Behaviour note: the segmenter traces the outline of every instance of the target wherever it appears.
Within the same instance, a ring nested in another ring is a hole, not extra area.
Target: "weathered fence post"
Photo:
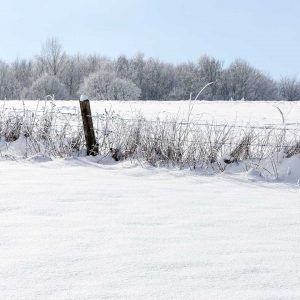
[[[89,99],[84,95],[81,95],[80,100],[80,105],[81,113],[83,124],[83,126],[85,137],[87,151],[87,155],[97,156],[99,150],[98,145],[96,141],[95,134],[93,126],[93,123],[91,111]]]

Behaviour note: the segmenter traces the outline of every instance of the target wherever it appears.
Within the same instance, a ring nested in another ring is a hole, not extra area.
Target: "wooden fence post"
[[[98,154],[99,150],[99,146],[96,141],[95,134],[93,126],[92,114],[91,111],[89,99],[85,96],[81,94],[80,101],[80,106],[84,132],[85,136],[86,145],[87,151],[87,155],[90,155],[95,156]]]

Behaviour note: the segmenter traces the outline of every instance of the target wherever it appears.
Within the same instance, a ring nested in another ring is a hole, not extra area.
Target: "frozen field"
[[[220,123],[262,125],[282,125],[282,117],[276,106],[282,111],[287,126],[299,126],[300,120],[300,102],[290,102],[282,101],[278,102],[266,101],[257,101],[253,102],[239,101],[197,101],[192,103],[192,119],[195,121],[204,121]],[[91,101],[92,112],[102,114],[106,110],[112,110],[123,117],[130,118],[134,118],[139,114],[149,119],[177,117],[181,119],[187,118],[189,110],[189,101]],[[55,106],[65,112],[78,113],[79,106],[78,101],[55,101]],[[7,108],[23,109],[23,101],[6,101],[4,105]],[[36,110],[37,105],[37,101],[24,101],[26,109]],[[40,109],[45,105],[45,101],[40,101],[38,109]]]
[[[0,165],[0,299],[20,300],[43,299],[47,300],[118,299],[151,299],[205,300],[209,299],[232,300],[292,300],[300,299],[300,154],[283,161],[278,170],[280,180],[267,182],[254,171],[236,170],[234,166],[222,174],[210,176],[187,170],[156,168],[129,162],[115,163],[107,158],[80,158],[49,160],[39,156],[25,160],[13,161],[2,159]],[[206,102],[196,102],[193,111],[193,119],[225,123],[283,126],[281,114],[274,106],[279,106],[284,115],[286,125],[297,128],[300,117],[300,102]],[[134,117],[141,112],[147,119],[180,115],[184,118],[189,110],[186,102],[91,102],[93,113],[101,113],[111,108],[124,117]],[[54,104],[65,112],[78,112],[78,101],[58,101]],[[7,101],[4,107],[22,109],[22,101]],[[36,109],[36,102],[26,101],[26,109]]]

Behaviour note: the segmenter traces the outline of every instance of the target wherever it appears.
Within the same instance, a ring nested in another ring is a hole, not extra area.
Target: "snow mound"
[[[299,186],[300,182],[300,154],[299,154],[289,158],[283,159],[278,169],[278,176],[280,180],[287,182],[297,182]]]

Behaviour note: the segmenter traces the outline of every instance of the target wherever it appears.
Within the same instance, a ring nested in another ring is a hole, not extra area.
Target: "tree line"
[[[51,38],[43,45],[40,53],[31,59],[17,59],[9,64],[0,60],[0,99],[43,99],[50,94],[56,99],[77,99],[81,93],[87,94],[91,99],[102,100],[184,100],[195,97],[206,83],[214,82],[204,90],[198,99],[215,100],[287,100],[291,101],[300,99],[300,81],[292,77],[283,77],[277,81],[270,76],[241,59],[234,60],[228,67],[224,67],[223,62],[213,57],[205,55],[199,58],[198,62],[189,62],[176,64],[166,63],[154,58],[146,58],[140,53],[130,58],[122,55],[115,59],[96,55],[68,55],[61,44],[56,38]]]

